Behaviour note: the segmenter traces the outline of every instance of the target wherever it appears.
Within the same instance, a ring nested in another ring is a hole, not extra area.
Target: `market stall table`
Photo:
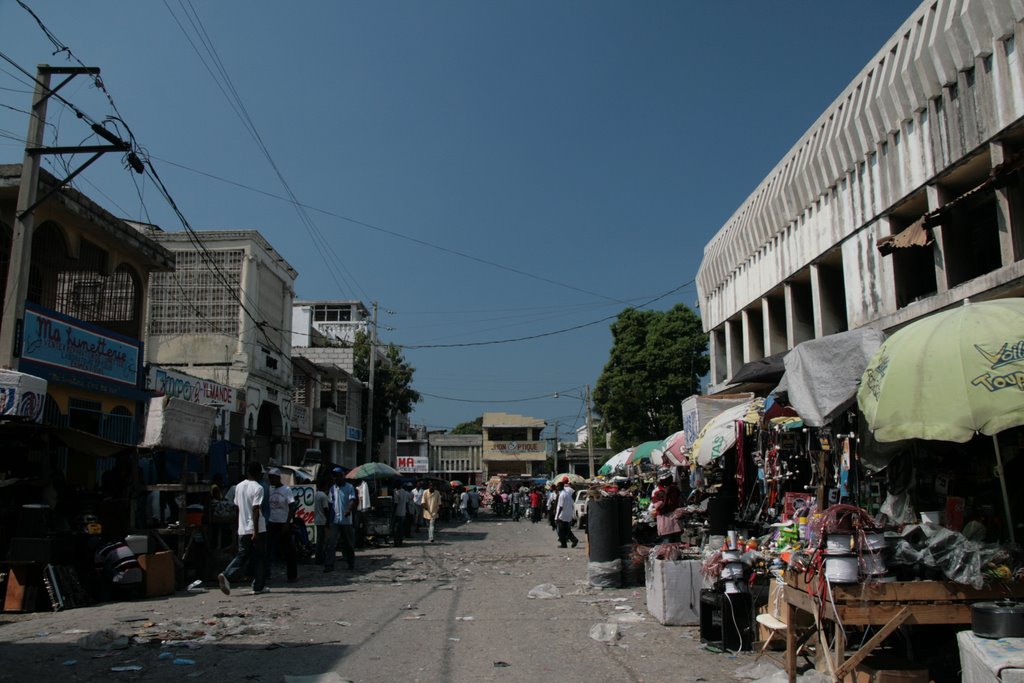
[[[809,583],[803,574],[786,572],[784,596],[788,623],[795,623],[796,611],[801,610],[814,616],[817,625],[819,649],[823,654],[834,681],[842,681],[879,645],[900,626],[920,624],[971,624],[970,604],[974,602],[1024,596],[1024,584],[1012,584],[979,590],[957,583],[942,581],[886,582],[828,585],[831,595],[822,603],[820,578],[814,576]],[[848,659],[845,655],[845,638],[841,628],[836,629],[834,651],[830,653],[823,627],[823,619],[835,623],[837,619],[845,626],[878,626],[882,627]],[[786,668],[791,683],[796,682],[796,657],[795,636],[791,628],[787,633]]]
[[[961,665],[963,683],[1024,683],[1024,638],[983,638],[974,634],[970,629],[957,633]]]

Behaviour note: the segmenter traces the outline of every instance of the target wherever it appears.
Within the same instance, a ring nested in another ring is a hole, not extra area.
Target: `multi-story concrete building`
[[[165,232],[153,226],[139,225],[142,230],[174,254],[175,272],[160,274],[151,281],[146,356],[148,362],[242,390],[242,402],[230,416],[225,438],[246,444],[248,454],[261,462],[290,463],[292,373],[290,329],[296,272],[259,232],[252,230],[226,231],[205,231],[192,235],[182,232]]]
[[[500,412],[488,412],[483,414],[483,450],[482,457],[485,480],[494,475],[529,475],[542,473],[547,456],[547,443],[541,436],[541,432],[547,426],[545,420]]]
[[[697,281],[702,321],[710,336],[712,390],[725,385],[744,363],[783,352],[806,340],[862,326],[891,330],[967,298],[980,299],[1024,294],[1024,59],[1024,4],[1002,0],[929,0],[923,2],[781,160],[706,246]]]
[[[294,302],[292,312],[292,347],[323,347],[330,346],[343,347],[351,345],[354,341],[357,331],[369,332],[370,319],[368,310],[362,302],[349,300],[341,301],[318,300],[314,301],[299,300]],[[347,356],[338,356],[348,363],[341,366],[348,372],[352,373],[352,357],[349,353]]]
[[[323,460],[351,468],[359,462],[359,450],[362,440],[362,413],[361,409],[362,385],[348,373],[335,364],[315,362],[299,353],[310,349],[297,349],[292,359],[294,383],[292,398],[293,423],[292,428],[292,447],[294,459],[298,460],[306,450],[319,451]]]
[[[466,484],[478,484],[486,480],[483,476],[482,461],[483,437],[479,434],[459,435],[432,433],[428,435],[429,453],[429,469],[430,473],[449,480],[459,480]]]
[[[145,402],[151,395],[145,389],[143,366],[143,324],[147,301],[147,286],[151,275],[166,276],[175,262],[166,248],[121,221],[80,192],[67,187],[46,196],[59,182],[47,171],[39,171],[39,196],[46,199],[34,209],[34,228],[31,234],[31,262],[11,263],[12,232],[23,165],[0,165],[0,289],[5,287],[9,268],[13,274],[28,271],[28,289],[15,347],[2,350],[12,357],[12,369],[46,380],[45,392],[20,397],[18,410],[9,412],[57,427],[68,427],[115,443],[135,446],[141,434]],[[67,450],[61,450],[65,474],[71,486],[94,490],[101,467],[91,458],[66,458]],[[85,450],[93,440],[83,439],[78,450]],[[14,398],[5,392],[3,404]]]

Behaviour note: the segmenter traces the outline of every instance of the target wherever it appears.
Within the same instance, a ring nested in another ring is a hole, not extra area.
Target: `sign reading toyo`
[[[396,469],[400,472],[425,473],[429,472],[428,457],[404,456],[399,456],[396,460]]]
[[[153,366],[149,373],[150,388],[169,396],[190,402],[205,405],[222,405],[227,411],[238,412],[239,407],[236,398],[236,390],[231,387],[171,370]]]

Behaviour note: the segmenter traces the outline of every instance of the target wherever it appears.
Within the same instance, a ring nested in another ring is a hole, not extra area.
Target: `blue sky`
[[[705,244],[787,150],[915,9],[918,2],[604,2],[455,0],[427,2],[136,2],[28,2],[51,31],[84,62],[99,68],[116,105],[196,229],[258,228],[300,273],[296,288],[299,298],[353,298],[381,303],[382,339],[409,346],[481,342],[538,335],[607,318],[694,280]],[[493,409],[560,421],[561,434],[582,422],[581,388],[599,377],[611,344],[607,321],[575,331],[528,341],[457,348],[408,348],[405,355],[417,369],[415,386],[425,394],[413,422],[444,429]],[[179,230],[173,214],[151,185],[134,181],[112,155],[86,172],[75,186],[118,215]],[[66,64],[27,13],[13,0],[0,0],[0,51],[31,72],[37,63]],[[21,74],[0,61],[0,163],[20,163],[26,116],[31,99]],[[208,52],[202,62],[188,39],[198,44],[197,29],[208,39],[283,177],[313,220],[306,225],[283,196],[283,187],[208,69],[216,70]],[[51,106],[49,139],[76,145],[88,133],[67,109]],[[111,113],[110,105],[83,79],[68,87],[63,95],[98,120]],[[652,305],[658,309],[697,301],[691,284]]]

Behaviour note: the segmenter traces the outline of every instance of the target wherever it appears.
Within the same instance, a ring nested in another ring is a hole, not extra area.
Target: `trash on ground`
[[[77,644],[80,648],[87,650],[101,650],[124,649],[128,648],[130,644],[128,636],[119,633],[110,629],[103,629],[103,630],[88,634],[78,639]]]
[[[471,616],[459,616],[454,619],[457,621],[473,621],[475,617]]]
[[[328,673],[309,675],[284,675],[284,683],[353,683],[351,679],[341,678],[336,672],[326,672]]]
[[[78,660],[74,659],[69,659],[62,662],[63,667],[64,666],[72,666],[78,663]]]
[[[197,580],[191,583],[186,589],[190,592],[206,592],[204,588],[202,588],[202,580]]]
[[[159,660],[170,659],[174,658],[174,654],[170,652],[166,651],[165,652],[161,652],[158,657]]]
[[[351,626],[350,622],[346,621],[338,620],[340,621],[335,621],[335,624],[339,625],[344,627]]]
[[[599,642],[611,642],[615,641],[620,637],[620,633],[618,624],[612,623],[595,624],[590,630],[589,637]]]
[[[143,670],[143,667],[140,665],[124,665],[122,666],[117,666],[111,667],[110,672],[138,672]]]
[[[495,661],[494,663],[494,667],[501,668],[509,667],[511,666],[508,662],[500,661]]]
[[[553,584],[549,583],[545,583],[536,586],[529,591],[527,597],[531,599],[548,599],[561,598],[562,594],[559,588]]]
[[[734,676],[741,679],[757,680],[769,677],[778,672],[782,671],[779,667],[766,660],[763,660],[739,666],[734,672]]]
[[[184,658],[175,658],[171,664],[177,665],[188,666],[195,664],[195,660]]]

